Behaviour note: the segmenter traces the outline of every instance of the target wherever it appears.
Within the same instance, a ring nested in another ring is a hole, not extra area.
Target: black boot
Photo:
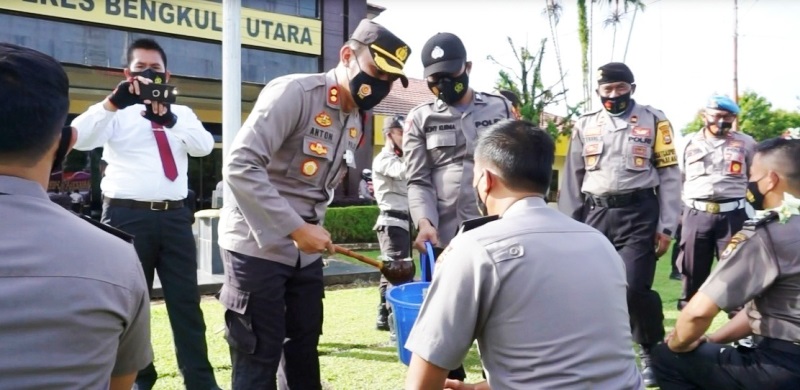
[[[379,286],[380,299],[380,303],[378,306],[378,313],[376,321],[376,329],[378,330],[389,331],[388,316],[388,311],[385,298],[386,286]]]
[[[648,344],[641,344],[640,347],[640,351],[639,355],[643,381],[646,387],[656,387],[657,383],[654,372],[652,371],[650,353],[652,345]]]

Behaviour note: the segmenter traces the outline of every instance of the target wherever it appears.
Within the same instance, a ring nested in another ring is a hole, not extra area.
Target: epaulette
[[[594,115],[598,113],[602,110],[602,108],[586,112],[581,114],[579,117],[590,116],[590,115]]]
[[[72,213],[74,214],[83,220],[89,223],[95,227],[101,230],[125,241],[132,244],[133,242],[134,236],[123,231],[108,225],[95,220],[89,217],[82,214]]]
[[[497,214],[492,216],[489,216],[476,218],[468,220],[462,222],[460,227],[458,231],[459,234],[467,231],[475,229],[484,225],[488,223],[499,219],[500,218]]]
[[[637,102],[637,105],[641,106],[644,110],[649,112],[653,114],[661,120],[667,119],[666,118],[666,116],[663,111],[660,110],[648,105],[638,104]]]
[[[412,112],[413,113],[420,108],[427,106],[434,106],[436,102],[437,99],[433,99],[433,100],[428,102],[419,104],[416,106],[415,106],[410,110],[408,115],[407,118],[412,116]]]
[[[744,229],[750,230],[754,230],[759,227],[779,219],[779,214],[775,211],[770,211],[764,214],[764,215],[752,218],[744,222]]]

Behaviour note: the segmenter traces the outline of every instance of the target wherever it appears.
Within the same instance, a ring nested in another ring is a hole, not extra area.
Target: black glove
[[[165,103],[164,105],[168,111],[162,116],[155,113],[152,108],[152,104],[147,104],[146,107],[144,118],[152,122],[163,126],[167,128],[171,128],[176,124],[177,120],[177,116],[171,112],[170,105]]]
[[[132,82],[126,80],[119,83],[112,93],[108,97],[109,101],[118,109],[123,109],[132,105],[141,103],[140,97],[134,93],[129,92],[129,88]]]

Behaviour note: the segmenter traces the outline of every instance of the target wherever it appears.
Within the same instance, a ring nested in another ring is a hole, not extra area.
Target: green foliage
[[[578,22],[579,30],[579,38],[581,46],[581,65],[583,85],[583,100],[588,101],[592,98],[589,86],[589,65],[588,61],[589,43],[589,31],[587,17],[586,0],[578,0],[578,12],[579,24]]]
[[[518,50],[514,45],[513,40],[509,37],[508,42],[516,58],[519,73],[510,67],[500,64],[490,55],[486,58],[506,68],[500,71],[498,80],[496,84],[496,89],[506,89],[518,94],[521,102],[520,113],[523,119],[533,122],[545,128],[555,140],[560,133],[570,134],[572,126],[572,118],[578,115],[582,103],[567,107],[567,116],[559,118],[545,115],[545,108],[564,101],[567,91],[566,89],[557,90],[557,86],[561,83],[561,80],[550,86],[545,86],[542,79],[541,72],[542,61],[544,57],[546,38],[541,40],[539,49],[535,55],[526,47],[522,46]]]
[[[324,222],[324,227],[331,235],[334,243],[360,243],[377,242],[376,232],[372,230],[376,222],[379,212],[378,206],[352,206],[350,207],[339,207],[329,208],[326,214]]]
[[[788,111],[781,109],[773,109],[771,103],[764,97],[752,91],[747,91],[739,98],[739,103],[741,111],[738,120],[738,127],[740,131],[750,135],[757,141],[761,141],[779,136],[788,128],[800,127],[800,112],[796,111]],[[700,129],[704,126],[704,121],[700,110],[695,120],[682,129],[681,133],[685,135],[696,131]]]

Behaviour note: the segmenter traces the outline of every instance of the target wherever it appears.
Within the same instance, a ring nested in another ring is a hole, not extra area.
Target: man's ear
[[[340,50],[340,62],[345,65],[348,65],[350,61],[352,56],[355,55],[354,51],[348,46],[350,45],[343,45],[341,49]]]
[[[169,80],[171,75],[171,72],[167,70],[165,73],[166,77],[165,83],[168,83]]]
[[[472,63],[471,61],[467,61],[465,65],[465,72],[469,75],[471,73]]]
[[[125,68],[123,71],[124,75],[126,79],[130,79],[131,78],[131,74],[129,68]]]
[[[494,187],[498,179],[492,172],[485,168],[484,172],[484,176],[486,180],[486,184],[485,191],[487,193]]]
[[[633,95],[635,93],[637,85],[635,84],[631,84],[631,95]]]

